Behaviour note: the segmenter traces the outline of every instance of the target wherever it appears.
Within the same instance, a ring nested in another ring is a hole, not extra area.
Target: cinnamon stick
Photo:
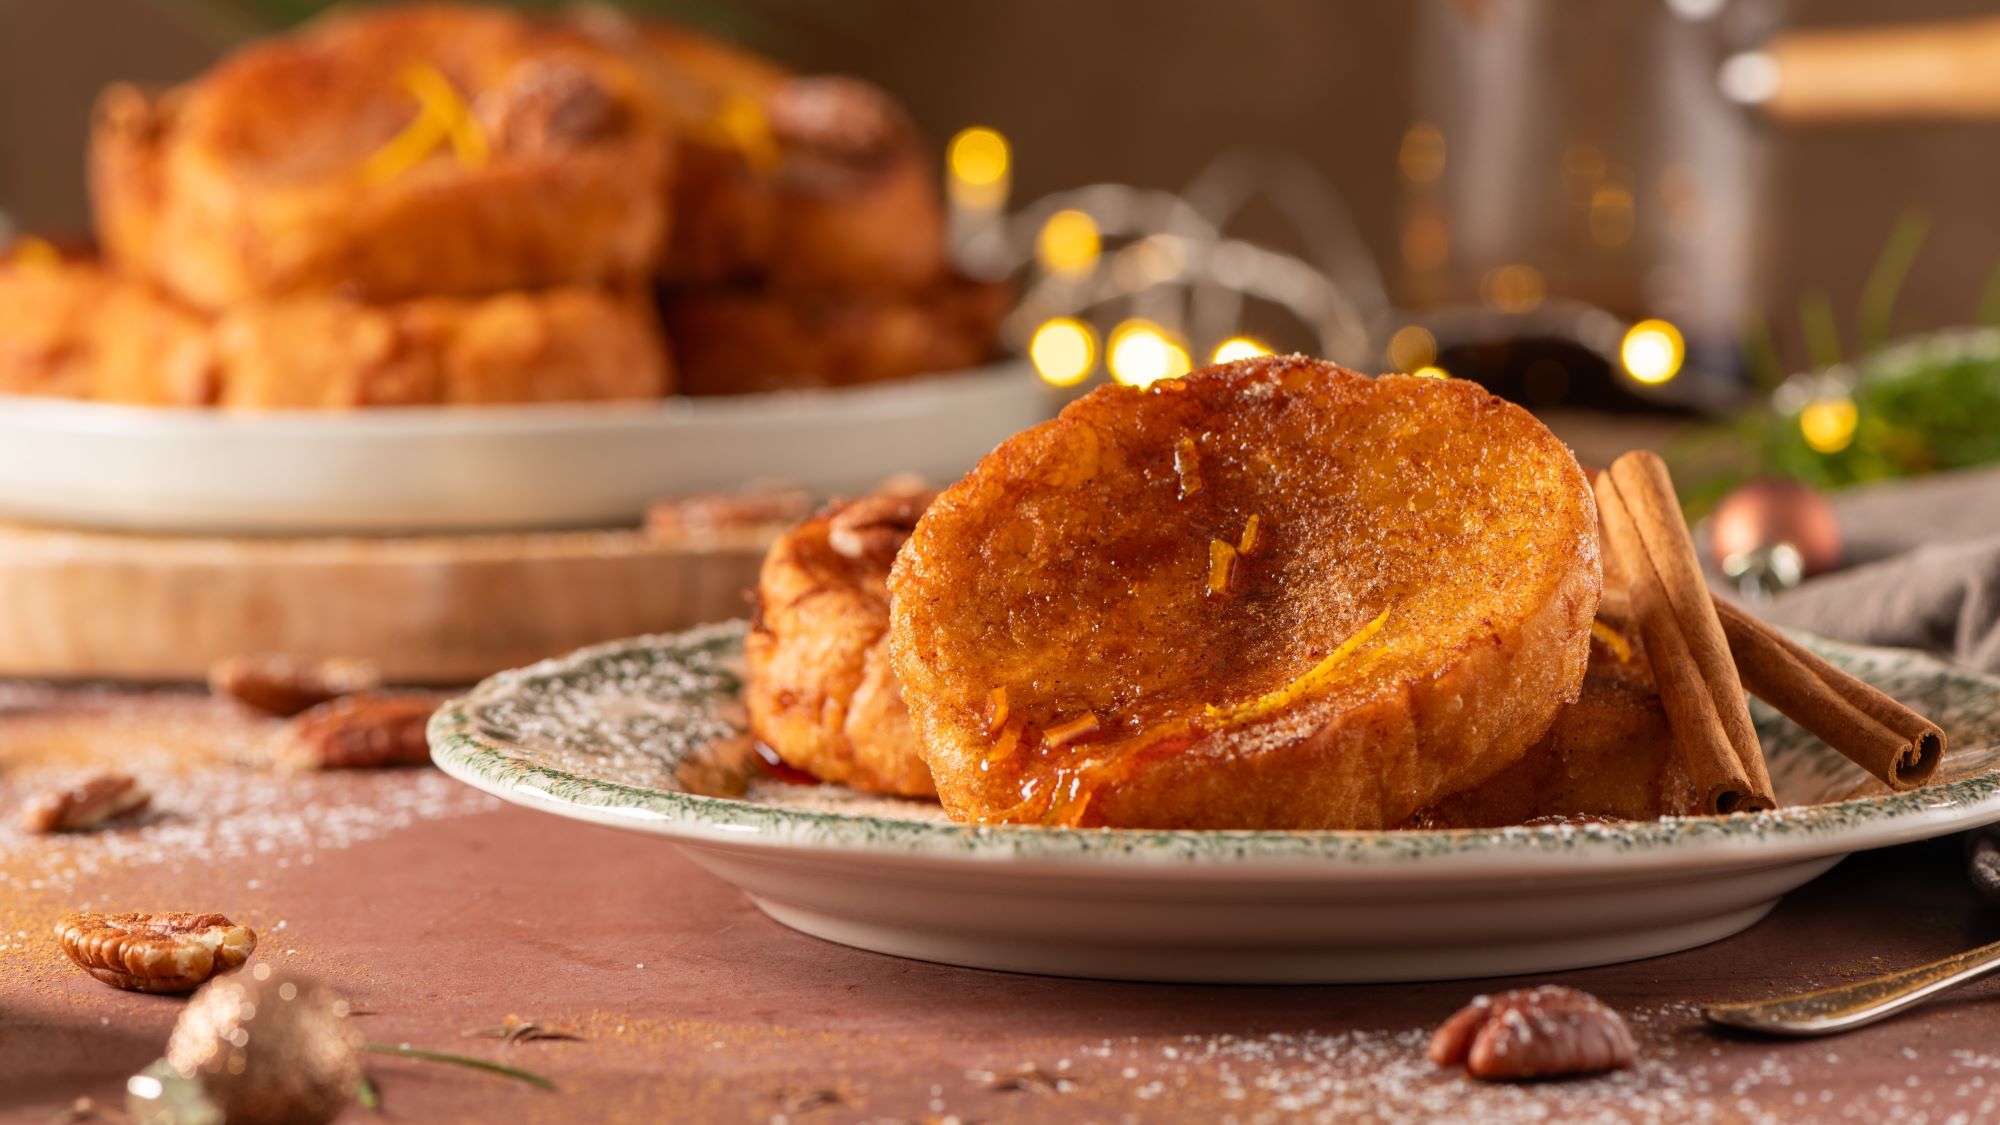
[[[1629,580],[1631,602],[1675,740],[1706,811],[1714,813],[1746,812],[1775,808],[1775,795],[1748,713],[1747,700],[1663,464],[1650,453],[1627,454],[1598,477],[1596,493],[1605,531],[1620,567]]]
[[[1749,691],[1897,791],[1928,784],[1938,767],[1946,743],[1940,727],[1873,686],[1845,672],[1761,620],[1718,598],[1715,604],[1730,647]]]

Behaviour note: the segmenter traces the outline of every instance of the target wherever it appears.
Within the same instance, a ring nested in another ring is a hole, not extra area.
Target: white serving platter
[[[0,518],[96,528],[186,534],[377,534],[536,529],[631,524],[660,497],[739,487],[755,481],[787,481],[828,493],[856,493],[905,470],[944,482],[957,477],[1000,440],[1051,415],[1061,401],[1023,362],[1009,361],[970,371],[865,387],[714,398],[678,398],[643,404],[258,412],[155,408],[0,395]]]
[[[601,645],[495,677],[440,711],[429,728],[435,761],[452,776],[512,802],[559,816],[634,830],[626,847],[677,845],[780,923],[830,941],[895,955],[973,967],[1070,976],[1171,981],[1302,982],[1405,981],[1549,972],[1661,955],[1724,938],[1758,922],[1783,896],[1853,852],[1938,836],[2000,820],[2000,681],[1965,674],[1919,654],[1800,638],[1834,661],[1935,717],[1952,741],[1936,784],[1906,793],[1840,799],[1868,782],[1859,769],[1786,720],[1760,709],[1756,717],[1783,809],[1753,815],[1460,831],[1252,832],[1090,830],[954,825],[934,805],[867,797],[833,786],[789,786],[757,778],[717,749],[745,742],[738,699],[742,623]],[[674,904],[634,902],[633,909],[670,911]],[[511,878],[499,867],[468,878]]]

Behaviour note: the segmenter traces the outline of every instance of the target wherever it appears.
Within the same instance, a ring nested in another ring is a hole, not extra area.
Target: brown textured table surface
[[[48,932],[54,917],[71,908],[220,910],[260,930],[257,958],[322,978],[351,998],[368,1037],[495,1058],[548,1075],[560,1088],[548,1093],[484,1074],[378,1057],[369,1063],[390,1121],[971,1121],[1582,1120],[1984,1121],[2000,1117],[2000,997],[1977,985],[1885,1024],[1826,1041],[1776,1042],[1715,1036],[1702,1029],[1692,1001],[1759,996],[1906,965],[2000,937],[2000,915],[1964,883],[1955,840],[1855,858],[1787,900],[1771,918],[1739,937],[1678,956],[1557,976],[1626,1012],[1643,1044],[1639,1068],[1610,1078],[1524,1086],[1481,1086],[1422,1062],[1426,1032],[1471,994],[1504,982],[1355,987],[1205,987],[1078,982],[953,969],[843,949],[783,929],[662,842],[502,806],[429,770],[282,777],[259,759],[267,727],[202,698],[0,686],[0,1121],[59,1121],[87,1096],[105,1121],[121,1120],[123,1079],[158,1056],[182,1000],[117,992],[69,966]],[[30,791],[117,761],[154,787],[156,808],[131,827],[73,838],[32,839],[15,828],[15,809]],[[510,1044],[464,1035],[515,1016],[566,1029],[581,1039]]]

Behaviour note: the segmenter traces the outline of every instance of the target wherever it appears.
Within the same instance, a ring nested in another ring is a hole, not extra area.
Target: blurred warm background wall
[[[1397,276],[1399,217],[1397,142],[1413,117],[1418,85],[1437,78],[1415,70],[1418,5],[1367,0],[1008,0],[996,3],[937,3],[926,0],[656,0],[651,5],[743,39],[805,69],[851,70],[900,94],[934,139],[975,121],[998,127],[1015,141],[1017,199],[1099,179],[1176,188],[1222,148],[1246,145],[1294,150],[1314,163],[1345,196],[1371,246]],[[1918,207],[1931,219],[1932,237],[1905,286],[1896,328],[1906,330],[1966,320],[2000,259],[2000,224],[1991,219],[2000,191],[2000,124],[1900,123],[1893,125],[1757,127],[1770,146],[1767,190],[1785,201],[1764,220],[1770,250],[1755,292],[1778,324],[1789,324],[1800,293],[1823,288],[1843,315],[1853,309],[1865,275],[1899,215]],[[275,19],[315,6],[307,0],[0,0],[0,210],[31,230],[79,231],[86,223],[81,155],[89,106],[97,89],[110,80],[168,81],[186,76]],[[1968,0],[1912,0],[1892,6],[1861,0],[1792,0],[1781,9],[1789,26],[1831,26],[1981,14],[1988,6]],[[1637,14],[1661,0],[1615,0]]]

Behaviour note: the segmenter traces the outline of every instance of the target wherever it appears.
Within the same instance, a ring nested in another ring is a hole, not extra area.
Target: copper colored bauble
[[[1786,479],[1763,479],[1739,487],[1723,499],[1710,520],[1711,561],[1726,573],[1732,569],[1730,562],[1770,553],[1773,549],[1787,544],[1796,553],[1803,578],[1838,567],[1843,551],[1843,538],[1835,511],[1823,495],[1805,484]]]
[[[361,1075],[360,1036],[347,1018],[347,1004],[323,985],[261,965],[250,973],[216,979],[193,997],[177,1021],[168,1042],[166,1062],[179,1074],[197,1081],[229,1125],[321,1125],[337,1116],[354,1098]]]

